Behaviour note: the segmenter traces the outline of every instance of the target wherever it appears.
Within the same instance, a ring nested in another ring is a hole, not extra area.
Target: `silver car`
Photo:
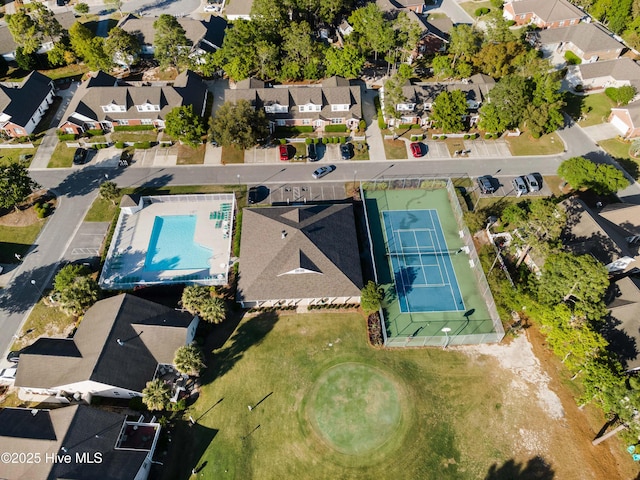
[[[526,194],[528,191],[527,187],[523,178],[524,177],[518,176],[520,177],[515,177],[512,182],[515,192],[519,195]]]
[[[540,190],[541,186],[536,177],[534,174],[529,174],[524,177],[524,179],[526,184],[528,188],[529,192],[536,192]]]
[[[334,170],[336,168],[333,164],[328,166],[323,166],[317,169],[313,172],[312,176],[314,179],[318,179],[323,177]]]

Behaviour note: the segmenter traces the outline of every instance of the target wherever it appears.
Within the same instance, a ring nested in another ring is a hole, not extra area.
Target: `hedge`
[[[105,132],[101,129],[90,129],[85,132],[86,133],[90,136],[102,135]]]
[[[382,112],[380,103],[379,96],[374,97],[374,103],[377,113],[378,121],[378,125],[381,130],[385,130],[388,126],[384,119],[383,113]]]
[[[108,144],[104,143],[97,143],[92,145],[92,148],[97,150],[101,149],[108,148]]]
[[[61,141],[70,141],[78,139],[76,134],[70,134],[62,133],[59,131],[57,132],[58,136],[58,139]]]
[[[405,129],[420,129],[421,127],[419,124],[415,123],[412,123],[408,124],[400,124],[398,128]]]
[[[337,124],[333,125],[329,125],[325,126],[324,130],[327,132],[346,132],[347,128],[345,124]]]
[[[153,130],[156,128],[152,125],[119,125],[113,127],[114,131],[119,132],[142,131],[146,131]]]
[[[147,149],[151,148],[151,142],[147,141],[143,141],[141,142],[137,142],[134,144],[134,148],[137,149]]]
[[[125,147],[125,146],[124,142],[120,141],[116,142],[115,143],[115,148],[120,149],[124,149]]]
[[[275,132],[276,136],[281,137],[291,136],[303,133],[313,133],[313,126],[294,126],[292,127],[276,127]]]

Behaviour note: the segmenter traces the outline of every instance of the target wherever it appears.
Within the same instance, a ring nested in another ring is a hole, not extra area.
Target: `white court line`
[[[449,255],[451,270],[453,270],[453,274],[462,303],[462,310],[467,310],[464,303],[464,299],[460,290],[460,285],[457,279],[457,275],[453,266],[453,262],[450,255]],[[442,224],[440,223],[438,211],[434,209],[438,225],[442,234],[442,238],[446,247],[446,240],[444,237],[444,233],[442,229]],[[457,306],[455,294],[452,287],[451,282],[449,285],[451,292],[452,298],[456,307],[456,311],[460,310]],[[449,275],[448,268],[447,270],[447,278],[450,282],[451,279]]]

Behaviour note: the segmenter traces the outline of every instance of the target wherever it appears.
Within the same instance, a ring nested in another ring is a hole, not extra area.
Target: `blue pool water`
[[[196,215],[175,215],[173,216],[159,216],[155,218],[145,262],[145,269],[150,271],[161,270],[209,269],[208,259],[212,257],[212,250],[194,243],[194,236],[196,224]]]

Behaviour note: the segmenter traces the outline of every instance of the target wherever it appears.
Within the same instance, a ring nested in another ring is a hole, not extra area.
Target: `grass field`
[[[508,439],[487,430],[491,425],[502,422],[507,412],[499,406],[503,388],[500,378],[459,352],[437,349],[373,349],[367,345],[365,320],[358,314],[311,313],[300,315],[280,315],[264,313],[243,320],[230,338],[209,358],[199,399],[187,412],[198,424],[192,428],[181,422],[172,436],[172,445],[179,445],[164,461],[163,479],[189,478],[192,467],[203,467],[197,478],[274,479],[294,478],[309,479],[471,479],[484,478],[491,465],[510,458],[511,446]]]
[[[407,148],[405,141],[400,140],[385,140],[383,141],[386,157],[388,159],[408,159]]]
[[[0,245],[2,245],[2,249],[0,249],[0,263],[16,263],[16,259],[15,254],[24,256],[35,240],[46,222],[44,218],[31,225],[19,227],[0,225]]]
[[[70,168],[73,163],[73,156],[75,152],[76,148],[74,147],[67,147],[65,142],[59,142],[51,156],[50,160],[46,168]]]
[[[616,138],[611,138],[613,139],[602,140],[597,143],[610,155],[631,175],[637,180],[640,176],[640,160],[632,157],[631,158],[630,151],[631,144]]]
[[[513,156],[534,155],[548,155],[562,153],[564,149],[564,145],[561,139],[555,132],[546,135],[542,135],[539,139],[535,139],[525,130],[520,136],[514,137],[504,137]]]

